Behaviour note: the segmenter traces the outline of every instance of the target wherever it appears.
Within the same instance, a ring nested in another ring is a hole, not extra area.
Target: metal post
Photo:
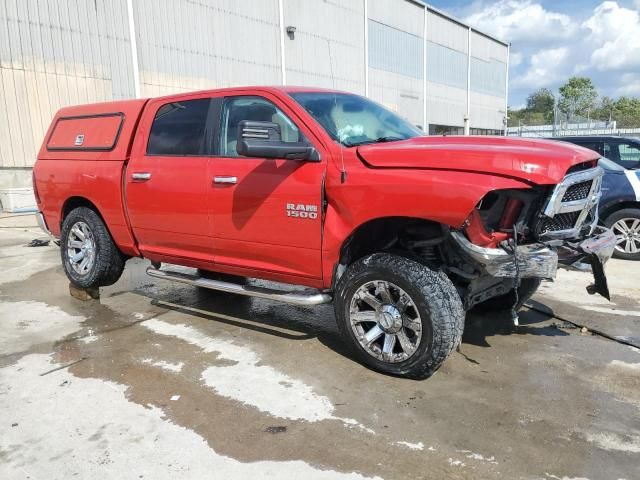
[[[507,136],[508,132],[507,133],[508,125],[508,105],[509,83],[509,75],[510,53],[510,48],[511,44],[509,43],[507,46],[507,56],[506,69],[505,92],[505,112],[504,131],[504,135]]]
[[[133,0],[127,0],[127,9],[129,29],[132,64],[134,87],[134,92],[135,98],[140,98],[141,94],[139,70],[138,54],[137,49],[136,33],[134,16],[133,5]]]
[[[424,9],[423,41],[423,130],[427,135],[429,132],[428,122],[427,115],[427,30],[428,8],[425,4]]]
[[[369,40],[368,17],[368,0],[364,0],[364,67],[365,96],[368,97],[369,95]]]
[[[469,26],[468,31],[468,59],[467,66],[467,92],[466,113],[464,119],[464,135],[466,136],[470,135],[470,92],[471,70],[471,29]]]
[[[280,43],[281,65],[281,70],[282,84],[285,85],[287,84],[286,79],[286,73],[285,50],[285,38],[286,34],[284,22],[283,4],[283,0],[278,0],[279,17],[280,35]]]

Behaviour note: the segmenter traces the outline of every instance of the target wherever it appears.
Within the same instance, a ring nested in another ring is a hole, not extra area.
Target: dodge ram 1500
[[[33,170],[41,226],[60,240],[62,263],[69,280],[78,287],[99,287],[117,282],[129,257],[147,257],[151,276],[229,292],[305,305],[333,302],[339,330],[363,364],[387,373],[423,379],[434,373],[461,341],[466,311],[480,305],[486,309],[518,309],[535,291],[542,279],[554,279],[558,265],[594,271],[595,281],[589,291],[609,296],[603,269],[617,241],[611,231],[597,226],[602,171],[595,152],[566,143],[499,137],[430,137],[384,107],[355,94],[301,87],[246,87],[63,108],[54,116]],[[238,276],[303,286],[298,290],[283,286],[266,288],[235,280]],[[170,268],[172,264],[198,269],[190,274]]]

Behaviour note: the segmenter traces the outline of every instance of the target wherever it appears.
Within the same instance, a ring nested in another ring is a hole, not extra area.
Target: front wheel
[[[66,275],[75,286],[83,288],[92,288],[111,285],[119,279],[124,268],[125,258],[116,246],[100,216],[92,209],[85,207],[78,207],[70,212],[63,221],[61,232],[61,256]]]
[[[362,363],[385,373],[413,378],[426,378],[432,375],[459,344],[462,336],[465,315],[459,295],[451,281],[443,273],[433,271],[420,263],[403,257],[385,253],[377,253],[359,260],[349,266],[337,284],[334,306],[339,329],[344,337],[349,339],[356,355]]]
[[[615,258],[631,260],[640,260],[640,209],[632,208],[626,208],[613,213],[606,219],[605,224],[607,227],[612,229],[617,238],[617,242],[613,254]]]

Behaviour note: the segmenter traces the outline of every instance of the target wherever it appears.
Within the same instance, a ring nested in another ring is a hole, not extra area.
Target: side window
[[[619,164],[624,167],[628,169],[636,169],[640,168],[640,146],[632,144],[625,143],[621,143],[619,146],[619,153],[620,159]]]
[[[604,144],[604,157],[609,159],[615,162],[616,163],[620,163],[620,159],[618,151],[618,145],[617,145],[613,143],[608,143],[608,142]]]
[[[169,103],[159,108],[153,122],[147,147],[147,154],[154,155],[175,155],[179,156],[196,155],[201,155],[205,153],[205,128],[211,99],[206,98]]]
[[[239,123],[244,120],[275,122],[280,126],[282,141],[291,143],[303,141],[302,135],[297,127],[279,108],[269,101],[257,96],[229,97],[225,102],[222,114],[219,145],[220,155],[227,157],[240,157],[236,150],[237,142],[237,135]]]
[[[600,155],[604,156],[603,154],[603,150],[601,144],[598,142],[586,142],[584,143],[579,143],[579,145],[585,148],[598,152]]]

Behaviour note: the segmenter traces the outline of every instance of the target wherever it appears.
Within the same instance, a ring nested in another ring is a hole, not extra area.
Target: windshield
[[[297,102],[320,124],[333,140],[349,147],[370,143],[396,141],[423,135],[423,132],[392,112],[374,102],[362,97],[352,94],[325,92],[298,92],[289,94]]]
[[[613,171],[618,171],[622,172],[625,171],[625,168],[604,157],[603,157],[599,159],[598,165],[604,169],[604,170]]]

